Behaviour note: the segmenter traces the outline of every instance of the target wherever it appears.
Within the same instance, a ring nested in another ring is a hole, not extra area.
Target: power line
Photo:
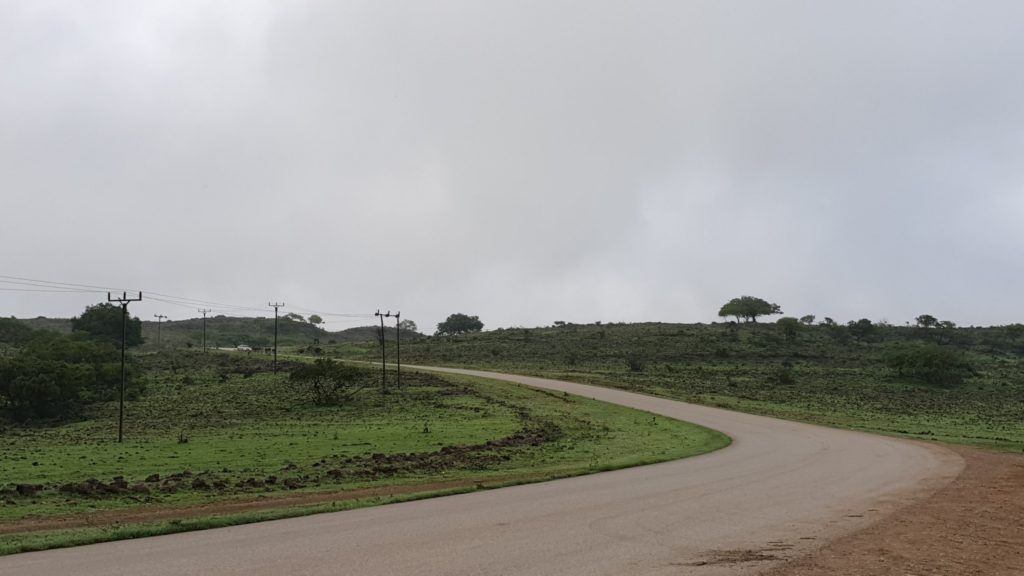
[[[25,282],[31,282],[36,284],[64,286],[78,288],[89,288],[104,291],[114,291],[123,290],[123,288],[115,288],[104,286],[51,281],[41,280],[15,276],[4,275],[0,275],[0,279],[24,281]]]
[[[103,291],[93,290],[60,289],[47,289],[39,288],[41,289],[21,288],[8,288],[0,287],[0,291],[15,292],[55,293],[77,294],[86,293],[103,294]]]
[[[18,276],[0,275],[0,284],[6,284],[27,287],[25,288],[14,288],[0,287],[0,291],[17,292],[71,293],[99,293],[120,291],[125,292],[125,288],[118,288],[88,284],[36,279]],[[174,295],[147,290],[147,299],[183,308],[194,308],[198,307],[209,308],[209,312],[218,311],[245,312],[263,312],[264,308],[257,306],[226,303]],[[322,311],[314,309],[291,306],[290,308],[309,314],[316,314],[322,317],[351,319],[355,320],[373,318],[374,314],[364,313],[346,313]]]

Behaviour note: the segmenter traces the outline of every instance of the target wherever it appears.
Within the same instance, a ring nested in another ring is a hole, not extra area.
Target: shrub
[[[626,358],[626,362],[628,367],[631,372],[642,372],[646,366],[646,361],[639,353],[629,353]]]
[[[891,344],[883,354],[883,360],[896,376],[918,381],[927,385],[949,387],[961,384],[965,378],[972,373],[972,368],[960,354],[948,348],[936,344],[904,343]]]
[[[325,358],[320,358],[309,364],[299,365],[292,369],[289,380],[307,393],[314,404],[321,405],[331,405],[348,400],[356,393],[363,388],[365,383],[364,370],[351,366],[335,362]]]
[[[772,368],[769,375],[770,381],[778,385],[790,385],[795,384],[796,380],[792,362],[786,360],[779,365]]]

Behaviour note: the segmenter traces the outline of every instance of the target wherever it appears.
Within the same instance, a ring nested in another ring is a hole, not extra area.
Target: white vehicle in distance
[[[243,344],[239,344],[236,348],[237,351],[252,351],[252,349],[249,345]]]

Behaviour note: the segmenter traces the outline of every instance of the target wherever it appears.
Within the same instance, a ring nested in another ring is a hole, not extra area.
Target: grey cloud
[[[1014,2],[838,2],[701,2],[409,2],[5,4],[0,10],[0,62],[9,80],[0,95],[0,185],[7,220],[0,274],[150,289],[199,298],[257,305],[272,297],[323,310],[362,312],[390,305],[427,328],[455,310],[480,315],[489,327],[600,320],[708,321],[730,297],[749,292],[778,302],[789,312],[901,322],[925,311],[966,324],[1011,322],[1006,306],[1024,286],[1016,257],[1023,243],[1021,190],[1023,10]],[[65,296],[6,293],[3,315],[74,314],[89,301]]]

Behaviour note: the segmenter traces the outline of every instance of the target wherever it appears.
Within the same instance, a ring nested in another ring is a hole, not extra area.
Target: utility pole
[[[274,372],[277,373],[278,369],[277,362],[278,340],[278,308],[286,305],[283,303],[272,303],[268,302],[268,306],[274,308],[275,312],[274,334],[273,363]]]
[[[210,309],[198,309],[199,312],[203,314],[203,324],[202,322],[203,330],[202,343],[203,351],[205,352],[207,351],[206,338],[206,323],[207,313],[213,311]]]
[[[123,292],[122,297],[113,299],[108,291],[108,302],[118,302],[122,308],[122,332],[121,355],[121,378],[118,429],[118,444],[123,441],[124,398],[125,393],[126,371],[125,361],[126,353],[126,340],[128,313],[128,303],[142,300],[142,294],[140,291],[137,298],[128,298],[126,292]]]
[[[153,315],[158,319],[158,341],[157,343],[159,348],[161,342],[161,320],[167,318],[167,316],[160,314]]]
[[[380,317],[381,325],[380,340],[382,352],[382,393],[387,393],[386,380],[386,373],[385,369],[386,361],[385,340],[384,323],[384,318],[390,315],[390,312],[383,314],[378,310],[374,315]]]
[[[400,350],[400,311],[393,315],[396,319],[396,354],[397,376],[396,388],[401,388],[401,373]],[[390,311],[385,316],[391,316]]]

